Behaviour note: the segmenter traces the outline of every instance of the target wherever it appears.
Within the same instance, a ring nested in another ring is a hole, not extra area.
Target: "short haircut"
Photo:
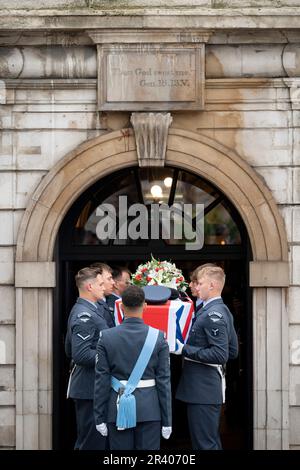
[[[85,283],[96,279],[97,275],[101,274],[101,272],[99,268],[93,267],[86,267],[80,270],[79,270],[75,277],[75,279],[76,285],[78,289],[82,289]]]
[[[112,268],[108,265],[105,263],[100,262],[96,262],[91,265],[90,268],[98,268],[100,270],[100,274],[104,273],[102,272],[105,271],[109,271],[107,272],[112,273]]]
[[[145,295],[143,289],[137,286],[133,285],[131,285],[126,288],[122,294],[122,304],[130,310],[135,310],[142,306],[144,304],[145,300]]]
[[[197,281],[199,272],[203,269],[209,267],[216,267],[216,264],[212,263],[204,263],[206,264],[201,265],[196,268],[192,272],[190,276],[190,280],[193,282],[195,282]]]
[[[131,274],[130,270],[126,267],[116,266],[118,267],[114,267],[112,271],[112,276],[114,280],[119,280],[121,277],[123,272],[125,272],[131,276]]]
[[[225,275],[224,271],[221,267],[217,266],[213,266],[215,267],[205,267],[199,271],[198,275],[200,278],[205,277],[207,277],[216,281],[219,283],[221,288],[223,289],[225,282],[226,275]]]

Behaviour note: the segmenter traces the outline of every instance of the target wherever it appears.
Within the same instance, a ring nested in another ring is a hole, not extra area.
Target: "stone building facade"
[[[121,44],[125,33],[140,35],[146,32],[155,44],[171,31],[175,35],[166,40],[175,44],[192,43],[202,34],[205,47],[205,105],[203,110],[170,111],[173,119],[168,135],[165,163],[187,169],[212,182],[225,193],[238,210],[247,228],[253,255],[249,267],[253,306],[253,448],[258,449],[300,449],[300,130],[300,1],[165,1],[41,1],[37,7],[33,1],[0,0],[0,108],[1,126],[0,161],[0,447],[5,448],[30,449],[52,449],[53,345],[52,311],[54,303],[53,292],[56,282],[54,248],[57,232],[69,207],[94,182],[118,169],[138,164],[135,138],[130,123],[131,111],[99,111],[97,104],[97,35],[109,37],[108,43]]]

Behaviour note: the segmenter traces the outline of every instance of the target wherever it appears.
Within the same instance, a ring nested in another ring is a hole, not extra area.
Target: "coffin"
[[[143,319],[145,323],[164,332],[169,345],[170,351],[175,351],[176,343],[176,337],[180,341],[184,343],[186,342],[194,314],[194,309],[193,302],[189,299],[183,302],[179,299],[174,300],[170,300],[161,305],[147,305],[143,313]],[[118,326],[123,320],[123,312],[121,308],[121,299],[118,299],[115,303],[115,322]]]

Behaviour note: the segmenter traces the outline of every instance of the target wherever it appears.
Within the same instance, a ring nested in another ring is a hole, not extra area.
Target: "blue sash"
[[[116,423],[117,427],[125,429],[135,427],[136,425],[136,401],[133,393],[137,386],[148,364],[155,346],[159,331],[159,330],[149,327],[146,339],[143,347],[132,372],[125,387],[118,379],[112,376],[111,381],[111,386],[119,395],[119,404]]]

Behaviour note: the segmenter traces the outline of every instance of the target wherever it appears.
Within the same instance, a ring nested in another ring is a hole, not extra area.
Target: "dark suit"
[[[114,311],[114,304],[118,297],[113,294],[107,296],[105,301],[100,299],[97,303],[99,306],[103,311],[103,315],[109,328],[111,328],[115,326]]]
[[[116,406],[117,394],[111,387],[111,375],[120,380],[128,380],[145,342],[148,330],[142,319],[134,318],[126,318],[121,325],[102,332],[97,347],[98,359],[96,363],[96,373],[94,407],[96,424],[108,423],[110,448],[112,450],[146,449],[151,450],[159,449],[160,443],[160,426],[171,426],[171,394],[169,356],[169,348],[162,332],[160,332],[148,364],[142,376],[142,380],[155,379],[157,385],[144,388],[136,388],[134,392],[136,403],[137,427],[118,432],[116,425],[117,408]]]
[[[222,402],[222,395],[221,376],[216,368],[205,364],[212,364],[225,365],[228,359],[236,359],[238,352],[238,342],[236,333],[234,328],[232,315],[221,298],[210,302],[200,310],[191,329],[187,342],[182,351],[183,357],[194,360],[195,362],[184,359],[182,374],[176,394],[176,398],[187,403],[189,425],[193,449],[220,449],[221,445],[219,433],[219,424]]]
[[[95,424],[93,412],[94,385],[95,379],[95,367],[96,347],[99,336],[99,332],[108,328],[106,321],[101,314],[101,310],[96,305],[82,298],[78,298],[69,315],[67,333],[65,343],[65,350],[68,357],[71,358],[75,365],[69,381],[69,397],[74,399],[75,405],[77,425],[77,440],[74,448],[82,450],[98,450],[105,449],[105,440],[95,429]]]

